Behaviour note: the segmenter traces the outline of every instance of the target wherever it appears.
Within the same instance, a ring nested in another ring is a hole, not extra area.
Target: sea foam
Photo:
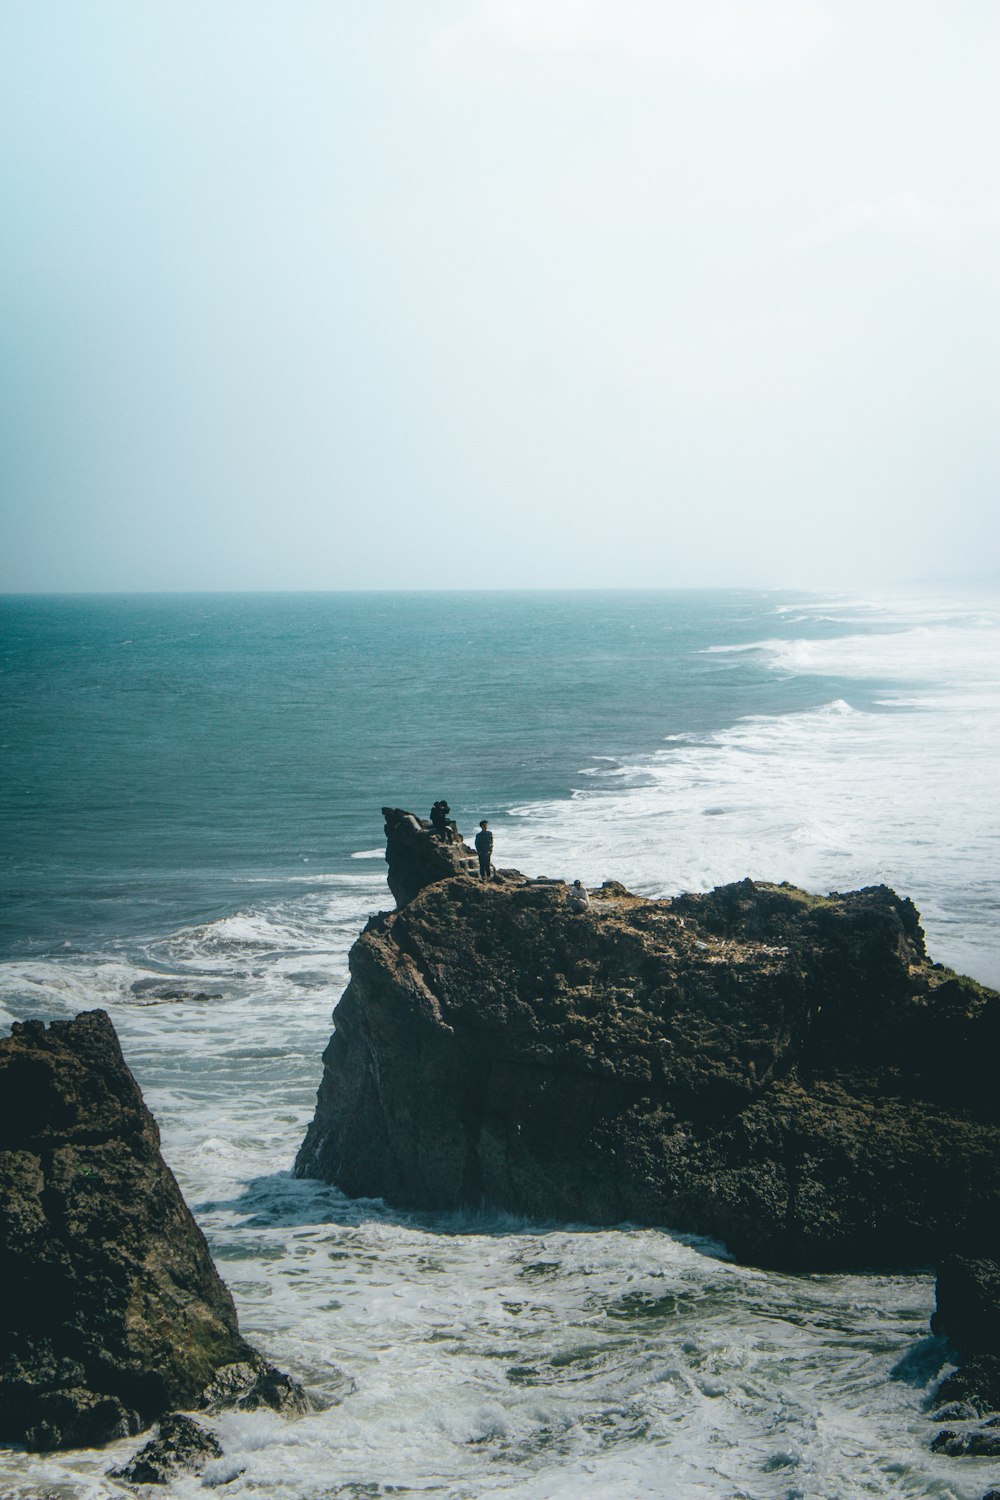
[[[512,810],[514,825],[498,843],[498,859],[591,883],[611,877],[647,894],[667,895],[744,878],[788,881],[819,892],[884,882],[913,897],[922,913],[934,957],[1000,985],[1000,913],[987,872],[1000,864],[1000,832],[994,815],[1000,796],[1000,631],[980,613],[959,617],[949,610],[940,622],[903,628],[900,616],[884,635],[847,634],[825,640],[760,641],[750,646],[773,671],[849,677],[886,687],[875,702],[856,706],[840,697],[807,712],[747,717],[717,734],[673,736],[652,758],[581,767],[576,790],[569,801],[526,804]]]

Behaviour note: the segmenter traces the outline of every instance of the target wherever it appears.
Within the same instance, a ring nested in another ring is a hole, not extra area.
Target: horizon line
[[[361,588],[243,588],[235,587],[151,588],[68,588],[22,589],[0,588],[0,599],[39,598],[218,597],[245,597],[417,595],[487,596],[533,594],[778,593],[822,595],[891,592],[914,588],[949,587],[1000,587],[1000,573],[927,577],[890,581],[817,584],[707,584],[536,585],[408,587],[376,586]]]

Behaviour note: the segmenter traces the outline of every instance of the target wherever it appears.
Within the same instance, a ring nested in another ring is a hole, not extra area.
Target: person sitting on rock
[[[430,821],[434,832],[440,835],[447,835],[450,826],[454,828],[454,824],[449,825],[448,816],[450,809],[448,802],[441,798],[432,805],[430,816]]]
[[[494,839],[486,820],[481,820],[479,827],[480,831],[476,834],[474,842],[479,859],[479,872],[481,881],[488,881],[492,874],[492,855]]]
[[[583,911],[590,908],[590,900],[589,893],[580,880],[576,879],[570,889],[569,895],[570,903],[574,910]]]

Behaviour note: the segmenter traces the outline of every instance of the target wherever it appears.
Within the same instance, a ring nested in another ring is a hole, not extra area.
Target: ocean
[[[327,1404],[295,1423],[266,1414],[228,1414],[217,1421],[227,1457],[165,1490],[179,1500],[225,1483],[225,1493],[309,1500],[395,1496],[536,1500],[860,1500],[976,1500],[1000,1479],[1000,1464],[933,1456],[927,1411],[945,1352],[927,1333],[934,1283],[926,1266],[843,1276],[786,1276],[736,1265],[719,1244],[632,1225],[610,1230],[471,1214],[408,1214],[288,1175],[309,1119],[350,945],[370,913],[388,907],[380,806],[428,810],[444,796],[466,837],[488,817],[498,865],[663,895],[745,877],[787,879],[819,893],[886,881],[918,904],[933,958],[1000,987],[1000,598],[682,592],[88,596],[11,596],[0,600],[0,890],[0,1024],[105,1007],[162,1133],[164,1150],[234,1295],[245,1335]],[[0,1450],[0,1494],[13,1500],[104,1500],[127,1492],[104,1475],[134,1444],[46,1457]]]

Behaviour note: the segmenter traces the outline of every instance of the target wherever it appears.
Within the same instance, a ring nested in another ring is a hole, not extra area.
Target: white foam
[[[826,641],[760,642],[757,647],[775,669],[896,680],[907,690],[884,695],[885,708],[861,709],[840,698],[809,712],[771,718],[751,717],[716,735],[673,736],[659,753],[641,762],[583,768],[578,789],[569,802],[532,804],[512,809],[513,826],[498,832],[498,862],[593,883],[611,877],[649,894],[671,894],[743,878],[783,880],[824,892],[885,881],[913,898],[921,909],[934,956],[1000,985],[1000,931],[991,874],[1000,864],[1000,833],[993,813],[1000,800],[1000,631],[977,616],[957,621],[950,615],[940,623],[873,636],[851,635]]]
[[[851,634],[828,639],[764,640],[738,646],[712,646],[704,654],[758,653],[776,670],[800,674],[828,674],[848,677],[901,679],[925,683],[934,695],[942,689],[949,692],[962,683],[983,684],[987,693],[995,688],[1000,635],[994,623],[979,615],[962,621],[951,618],[934,625],[923,624],[882,634]]]

